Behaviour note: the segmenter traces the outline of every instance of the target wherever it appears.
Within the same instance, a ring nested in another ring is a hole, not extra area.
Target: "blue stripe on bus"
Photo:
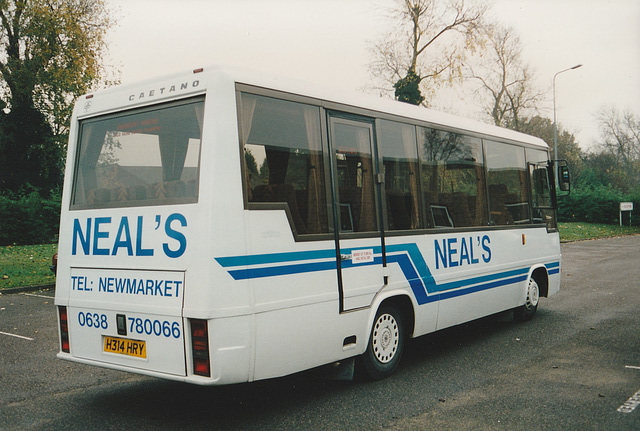
[[[435,281],[429,272],[428,278],[421,277],[412,263],[410,255],[404,254],[397,255],[387,255],[387,263],[398,263],[405,277],[409,283],[417,302],[422,305],[428,302],[430,298],[427,292],[428,288],[425,285],[430,284],[435,286]]]
[[[235,270],[228,270],[229,274],[236,280],[240,280],[258,278],[296,274],[330,270],[336,270],[336,261],[329,261],[297,264],[269,267],[254,268]],[[354,265],[350,262],[346,261],[341,264],[342,268],[348,268],[356,266],[382,265],[382,257],[377,257],[371,262]]]
[[[387,262],[398,264],[419,305],[439,300],[452,298],[524,281],[528,278],[529,267],[527,267],[445,283],[436,283],[416,243],[386,246]],[[235,269],[229,269],[228,273],[236,280],[243,280],[314,272],[336,270],[336,253],[334,249],[264,254],[248,256],[237,256],[214,258],[223,268],[246,267]],[[355,264],[348,260],[341,262],[342,269],[382,264],[382,256],[377,256],[370,262]],[[345,255],[357,250],[372,250],[374,255],[381,255],[381,246],[361,247],[340,250]],[[545,263],[549,275],[560,273],[560,261]],[[249,266],[274,264],[290,263],[283,265],[245,268]],[[307,262],[310,260],[322,260],[318,262]]]
[[[296,274],[321,271],[332,270],[336,270],[336,265],[335,261],[328,261],[324,262],[321,262],[298,264],[259,268],[252,268],[227,271],[236,280],[240,280],[260,278]]]
[[[498,280],[474,286],[468,288],[444,292],[440,294],[440,300],[461,296],[468,294],[490,289],[520,282],[527,280],[527,274],[516,277]]]
[[[491,282],[497,279],[512,277],[522,276],[524,273],[525,279],[528,274],[529,268],[522,268],[520,269],[507,271],[499,273],[493,274],[452,282],[445,283],[438,285],[438,291],[443,291],[456,289],[461,288],[468,285],[475,284],[479,284]]]
[[[245,266],[263,264],[290,262],[296,261],[317,259],[336,258],[336,250],[330,249],[328,250],[317,250],[294,252],[290,252],[266,254],[262,254],[250,256],[242,256],[222,257],[214,259],[223,267],[228,267]]]
[[[559,262],[554,262],[546,264],[545,263],[545,267],[547,268],[548,275],[560,274],[560,262],[558,261]]]

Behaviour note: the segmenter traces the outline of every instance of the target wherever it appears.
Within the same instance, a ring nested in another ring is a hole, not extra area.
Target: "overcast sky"
[[[370,45],[389,25],[384,13],[391,0],[106,0],[115,7],[118,24],[109,35],[110,59],[121,72],[122,83],[129,83],[218,63],[235,65],[357,91],[371,83],[367,68],[370,58]],[[514,27],[523,44],[523,58],[535,69],[537,85],[549,92],[541,114],[552,119],[552,79],[555,72],[583,63],[582,68],[561,74],[556,81],[557,122],[575,134],[581,146],[587,150],[599,139],[599,133],[594,116],[602,105],[613,105],[622,110],[628,108],[640,116],[640,0],[494,0],[491,15],[500,23]],[[456,113],[474,115],[469,112],[470,100],[453,100],[440,101],[441,108]]]

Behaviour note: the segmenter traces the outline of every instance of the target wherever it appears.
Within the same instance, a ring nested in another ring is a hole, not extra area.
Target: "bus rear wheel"
[[[399,363],[404,349],[405,339],[405,333],[403,317],[398,308],[391,304],[381,306],[375,317],[366,351],[360,358],[360,363],[362,369],[370,379],[377,380],[383,379],[391,375],[396,369]]]
[[[518,321],[525,321],[529,320],[533,317],[537,310],[538,304],[539,302],[540,290],[539,286],[535,278],[531,277],[528,284],[526,298],[525,303],[521,306],[514,310],[514,319]]]

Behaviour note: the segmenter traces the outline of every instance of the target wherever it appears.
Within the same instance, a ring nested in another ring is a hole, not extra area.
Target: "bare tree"
[[[471,5],[467,5],[464,0],[396,0],[396,4],[390,15],[396,23],[394,32],[384,35],[373,47],[374,59],[370,65],[370,71],[375,80],[381,84],[378,89],[387,94],[395,87],[395,98],[411,103],[428,105],[428,100],[443,82],[450,83],[457,77],[462,77],[462,65],[467,51],[473,50],[478,42],[483,18],[488,8],[485,3],[475,2]]]
[[[474,62],[467,63],[468,77],[479,83],[476,93],[480,95],[485,111],[492,119],[495,125],[520,130],[523,116],[527,112],[529,118],[536,110],[545,93],[536,89],[533,83],[533,73],[531,67],[523,62],[521,42],[513,28],[506,28],[498,26],[491,26],[484,29],[488,42],[488,49],[477,56]]]
[[[621,184],[617,185],[622,189],[627,190],[630,188],[640,186],[640,118],[629,110],[620,113],[615,107],[602,107],[597,115],[602,138],[601,147],[604,153],[608,153],[613,156],[616,164],[614,168],[618,173],[621,178]]]

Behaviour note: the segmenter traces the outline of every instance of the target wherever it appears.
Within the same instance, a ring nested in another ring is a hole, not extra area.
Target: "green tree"
[[[103,0],[0,0],[0,108],[4,108],[0,116],[0,189],[17,190],[29,185],[44,189],[53,189],[60,184],[63,158],[74,99],[97,84],[103,71],[102,60],[106,48],[105,35],[113,23]]]
[[[584,169],[581,176],[580,186],[593,189],[605,187],[614,188],[614,185],[619,183],[619,179],[615,169],[616,163],[615,157],[612,154],[600,151],[586,154],[584,158]]]
[[[245,162],[247,167],[248,172],[252,174],[258,175],[258,170],[257,163],[253,154],[250,150],[245,148],[244,154],[245,158]]]
[[[396,100],[416,105],[420,105],[425,99],[420,90],[420,77],[413,70],[409,70],[406,77],[399,80],[394,84]]]
[[[558,129],[558,159],[567,160],[571,171],[573,184],[579,184],[583,181],[582,177],[584,169],[584,160],[586,155],[577,142],[574,135],[570,132],[564,129],[559,124]],[[519,131],[539,138],[545,141],[549,146],[553,158],[554,140],[554,135],[553,120],[538,115],[532,117],[520,119],[519,127]]]

